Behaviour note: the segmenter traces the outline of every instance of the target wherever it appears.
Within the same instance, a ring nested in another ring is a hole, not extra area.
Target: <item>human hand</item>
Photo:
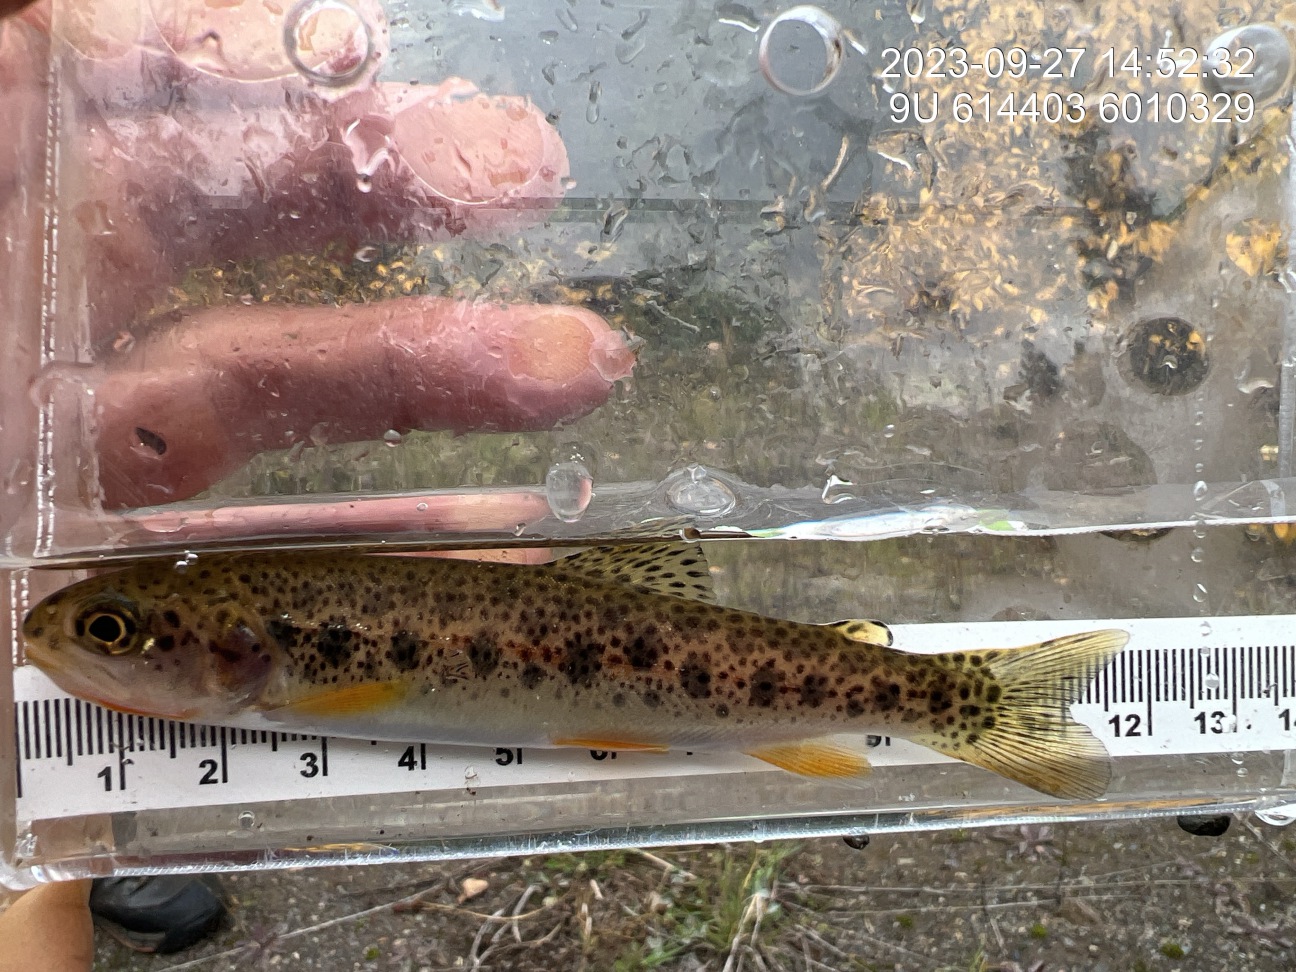
[[[108,509],[164,503],[193,496],[261,450],[288,447],[313,430],[330,441],[379,437],[386,428],[539,429],[583,413],[604,401],[613,381],[629,373],[634,356],[600,318],[578,308],[492,305],[419,296],[345,307],[232,306],[208,309],[150,331],[143,315],[187,269],[239,258],[316,251],[331,243],[418,242],[466,232],[487,232],[538,217],[561,196],[568,167],[560,138],[534,107],[523,98],[487,97],[457,78],[432,87],[372,82],[371,68],[382,61],[381,29],[368,35],[369,54],[349,85],[322,87],[296,73],[278,77],[273,55],[225,44],[221,71],[193,56],[183,30],[166,34],[188,7],[177,0],[173,22],[144,24],[139,5],[94,5],[67,26],[62,64],[76,115],[67,123],[71,156],[90,163],[60,186],[61,249],[80,253],[80,266],[60,286],[63,314],[79,309],[95,358],[90,428],[96,447],[88,485]],[[4,68],[29,94],[17,130],[33,141],[42,129],[44,34],[24,24],[4,28]],[[528,498],[500,513],[509,525],[543,516],[543,498]],[[37,190],[41,174],[27,159],[10,159],[13,182]],[[352,69],[346,32],[320,63]],[[27,280],[36,284],[42,267],[28,247]],[[225,9],[224,39],[242,37]],[[272,25],[258,24],[252,36],[276,36]]]

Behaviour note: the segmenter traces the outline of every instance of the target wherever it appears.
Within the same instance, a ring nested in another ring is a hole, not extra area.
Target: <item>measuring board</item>
[[[31,666],[15,671],[18,815],[22,821],[95,813],[428,790],[477,790],[488,787],[635,778],[780,771],[748,756],[706,753],[650,754],[389,743],[195,725],[117,713],[67,696]],[[1009,647],[1102,627],[1122,628],[1131,634],[1130,645],[1093,681],[1072,713],[1102,740],[1113,756],[1239,753],[1296,748],[1296,618],[1286,616],[1216,618],[895,625],[896,646],[915,653]],[[901,740],[868,736],[871,763],[878,766],[919,766],[952,760]]]

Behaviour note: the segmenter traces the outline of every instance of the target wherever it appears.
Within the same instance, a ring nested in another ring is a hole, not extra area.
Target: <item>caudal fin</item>
[[[1071,718],[1070,705],[1079,699],[1091,681],[1128,642],[1128,633],[1118,630],[1105,630],[1064,637],[1025,647],[976,653],[939,655],[933,658],[958,678],[985,680],[982,708],[955,732],[914,734],[911,739],[1059,798],[1094,799],[1106,793],[1111,773],[1109,753],[1088,728]]]

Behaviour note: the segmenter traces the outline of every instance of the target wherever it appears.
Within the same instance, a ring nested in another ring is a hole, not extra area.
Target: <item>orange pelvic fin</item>
[[[552,745],[560,747],[568,747],[607,751],[663,753],[669,751],[669,747],[663,744],[590,737],[565,737],[552,739]]]
[[[354,685],[310,694],[273,708],[274,712],[308,716],[323,716],[356,715],[383,709],[402,700],[409,687],[399,682],[382,682]]]
[[[746,754],[792,773],[810,778],[841,779],[866,776],[872,769],[863,755],[829,740],[818,739],[772,745],[754,750],[748,750]]]

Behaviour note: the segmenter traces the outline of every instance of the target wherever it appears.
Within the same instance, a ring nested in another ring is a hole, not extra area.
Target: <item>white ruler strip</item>
[[[741,755],[671,753],[666,755],[381,743],[190,725],[114,713],[67,696],[29,665],[14,672],[20,818],[26,820],[95,813],[336,796],[550,783],[575,783],[622,778],[697,775],[738,772],[777,772],[765,764]],[[1296,617],[1265,616],[1200,619],[1149,619],[1084,622],[1008,622],[895,626],[897,647],[915,652],[1014,646],[1099,627],[1118,627],[1131,632],[1130,646],[1095,681],[1073,712],[1105,742],[1113,756],[1231,753],[1286,749],[1296,745]],[[874,765],[920,765],[947,762],[944,757],[902,741],[870,737]]]

